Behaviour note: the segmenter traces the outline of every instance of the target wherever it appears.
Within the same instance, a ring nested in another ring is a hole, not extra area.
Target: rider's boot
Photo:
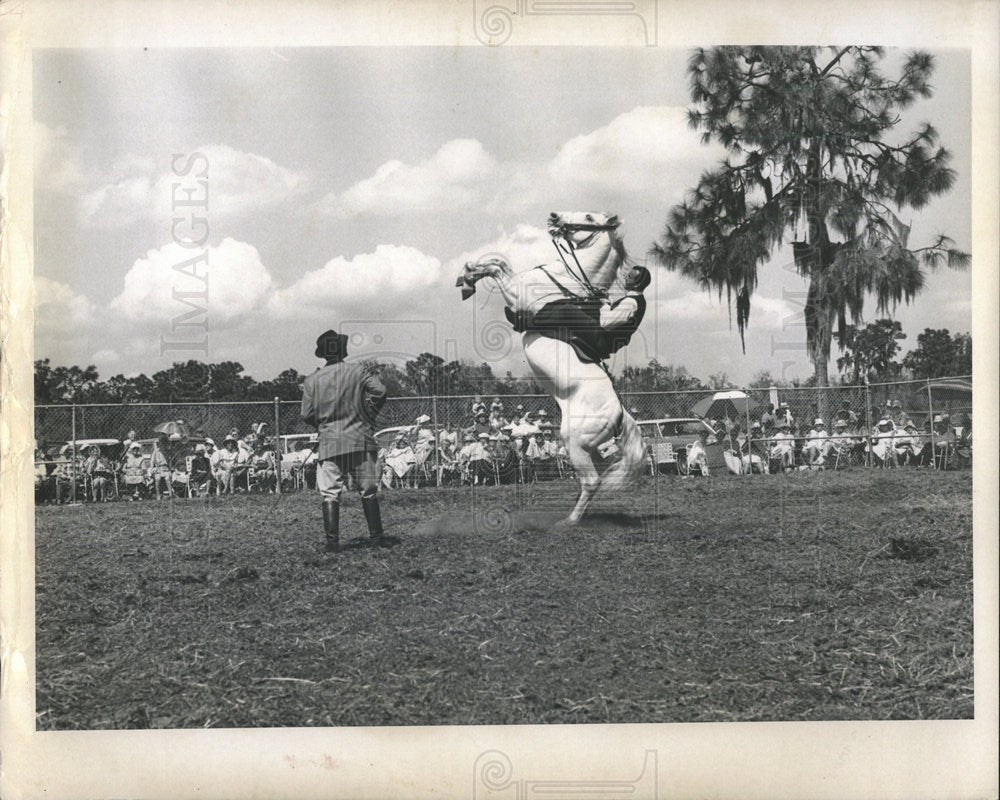
[[[329,553],[338,553],[340,550],[339,539],[339,513],[340,509],[339,502],[334,500],[324,500],[322,504],[325,538],[325,551]]]
[[[377,495],[362,497],[361,501],[368,529],[370,543],[377,546],[390,547],[400,542],[397,536],[386,536],[383,529],[379,503]]]

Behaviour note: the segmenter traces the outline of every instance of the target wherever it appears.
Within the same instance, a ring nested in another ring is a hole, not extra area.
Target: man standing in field
[[[359,490],[371,544],[387,547],[397,543],[399,539],[384,535],[377,495],[378,484],[377,445],[374,436],[375,419],[386,398],[386,389],[379,379],[359,365],[346,363],[348,337],[329,329],[317,339],[316,356],[325,360],[326,364],[304,379],[301,417],[306,423],[318,429],[319,445],[316,484],[321,496],[327,552],[340,552],[339,535],[340,496],[344,486],[344,475],[350,473]]]

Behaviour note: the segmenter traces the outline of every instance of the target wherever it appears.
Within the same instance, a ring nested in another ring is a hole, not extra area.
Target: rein
[[[588,223],[560,224],[552,235],[552,241],[568,273],[584,284],[592,297],[601,297],[606,296],[607,292],[596,289],[585,273],[576,255],[576,248],[567,234],[572,231],[593,231],[592,235],[580,246],[584,248],[590,245],[598,232],[614,230],[618,225]],[[559,239],[563,240],[576,266],[576,271],[571,267],[565,257],[563,248],[559,243]]]

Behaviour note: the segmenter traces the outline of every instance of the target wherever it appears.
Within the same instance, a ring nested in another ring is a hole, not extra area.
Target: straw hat
[[[415,424],[423,424],[427,423],[431,421],[431,417],[425,414],[416,417]]]

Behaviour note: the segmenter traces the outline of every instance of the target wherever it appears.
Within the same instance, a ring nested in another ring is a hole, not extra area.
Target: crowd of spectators
[[[35,449],[35,502],[65,502],[71,499],[101,501],[119,498],[129,500],[258,492],[274,493],[277,485],[277,461],[274,439],[266,434],[267,423],[260,423],[244,436],[234,427],[223,437],[221,446],[201,431],[190,433],[159,433],[148,439],[140,439],[136,431],[130,430],[122,440],[103,440],[102,444],[91,443],[75,448],[70,442],[53,454],[40,447]]]
[[[963,413],[954,420],[947,414],[927,415],[919,428],[904,410],[900,400],[892,400],[876,411],[871,428],[867,426],[867,419],[852,409],[849,401],[843,401],[834,414],[831,426],[820,416],[809,416],[805,422],[796,420],[787,403],[769,406],[758,419],[751,421],[749,433],[731,420],[712,420],[718,439],[736,456],[742,472],[773,472],[797,469],[819,469],[866,465],[885,468],[903,466],[958,468],[971,464],[972,432],[971,418]]]
[[[99,440],[108,444],[61,445],[56,451],[35,448],[36,502],[65,502],[71,498],[94,501],[276,492],[280,473],[283,491],[314,486],[316,443],[307,438],[298,443],[298,452],[282,455],[262,422],[243,435],[235,427],[222,436],[220,445],[201,431],[186,433],[160,433],[141,440],[133,429],[121,440]],[[721,441],[730,471],[768,473],[801,469],[839,469],[852,466],[960,468],[972,463],[972,424],[968,414],[923,416],[918,426],[895,399],[870,415],[856,412],[847,400],[840,404],[829,423],[812,413],[803,421],[796,419],[787,403],[767,407],[748,427],[730,419],[708,420],[716,434],[705,431],[688,443],[687,465],[708,475],[707,447]],[[379,468],[385,489],[429,485],[491,485],[530,482],[572,476],[565,446],[546,410],[530,410],[519,404],[508,411],[499,397],[488,404],[478,397],[473,400],[464,425],[436,429],[427,414],[380,437]]]
[[[494,398],[488,408],[480,396],[473,399],[468,422],[465,426],[434,431],[430,425],[431,419],[426,415],[418,416],[411,427],[401,429],[380,450],[379,459],[384,487],[415,486],[425,483],[483,485],[547,480],[567,474],[568,466],[565,448],[545,410],[527,410],[520,403],[509,414],[500,398]]]

